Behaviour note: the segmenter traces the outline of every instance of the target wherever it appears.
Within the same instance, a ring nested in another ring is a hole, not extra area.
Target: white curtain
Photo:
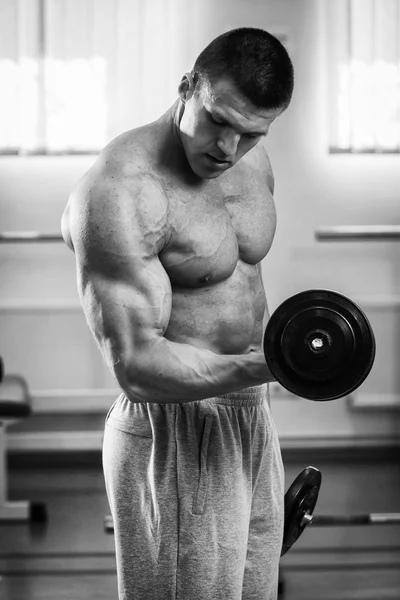
[[[187,61],[193,58],[184,50],[188,37],[184,34],[192,19],[190,13],[192,3],[184,0],[0,0],[0,153],[68,153],[97,151],[121,132],[158,118],[177,97],[177,87],[183,72],[193,67]]]
[[[356,152],[400,152],[400,0],[326,0],[327,47],[330,109],[329,115],[331,151]]]

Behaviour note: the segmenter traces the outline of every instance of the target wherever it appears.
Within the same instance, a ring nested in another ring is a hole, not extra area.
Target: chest
[[[202,284],[216,283],[227,278],[234,272],[239,260],[249,264],[258,264],[268,252],[272,243],[276,226],[276,216],[274,202],[266,180],[261,177],[235,177],[226,178],[223,182],[217,181],[196,192],[176,188],[170,195],[171,211],[171,237],[170,242],[160,258],[173,284],[188,287],[197,287]]]

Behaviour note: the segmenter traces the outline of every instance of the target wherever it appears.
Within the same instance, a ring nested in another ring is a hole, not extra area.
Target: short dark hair
[[[285,48],[278,39],[266,31],[258,28],[247,28],[243,27],[229,31],[215,38],[200,54],[196,60],[192,73],[196,87],[200,88],[207,81],[211,83],[222,78],[230,80],[244,96],[257,107],[271,110],[288,107],[292,96],[294,84],[294,75],[292,62]]]

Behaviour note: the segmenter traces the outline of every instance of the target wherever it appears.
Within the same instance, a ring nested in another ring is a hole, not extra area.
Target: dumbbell
[[[337,399],[349,394],[362,384],[368,375],[373,365],[376,347],[372,328],[366,316],[359,306],[343,295],[333,290],[306,290],[291,297],[282,303],[271,316],[264,335],[264,352],[267,364],[276,381],[295,395],[315,401],[325,401]]]

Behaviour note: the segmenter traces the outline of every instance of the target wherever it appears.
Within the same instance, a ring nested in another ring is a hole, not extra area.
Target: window
[[[400,0],[327,0],[326,7],[327,24],[329,93],[330,107],[330,152],[377,153],[400,153]]]
[[[0,78],[2,90],[0,96],[0,154],[48,154],[96,152],[119,133],[159,117],[175,99],[180,78],[182,61],[187,58],[177,45],[182,39],[179,29],[183,19],[190,19],[188,3],[168,0],[0,0]]]

